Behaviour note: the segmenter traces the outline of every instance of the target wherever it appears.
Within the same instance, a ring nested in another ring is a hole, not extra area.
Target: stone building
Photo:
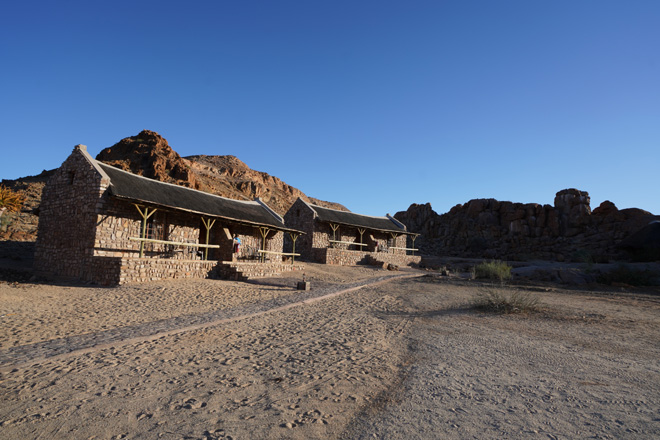
[[[184,187],[153,180],[120,170],[95,160],[87,153],[85,145],[78,145],[44,187],[39,214],[39,225],[35,253],[35,271],[46,276],[60,276],[109,285],[172,278],[203,278],[224,275],[239,279],[257,275],[271,275],[294,267],[283,263],[283,244],[286,233],[297,237],[301,232],[286,227],[282,218],[259,199],[252,201],[232,200]],[[234,252],[234,237],[241,239],[239,253]]]
[[[360,263],[378,264],[380,263],[402,265],[418,264],[422,257],[414,255],[414,241],[418,234],[408,232],[406,226],[391,216],[377,217],[364,215],[317,206],[298,198],[284,216],[286,226],[305,232],[297,240],[287,239],[285,246],[286,251],[299,253],[304,260],[328,264],[345,265],[354,265]]]

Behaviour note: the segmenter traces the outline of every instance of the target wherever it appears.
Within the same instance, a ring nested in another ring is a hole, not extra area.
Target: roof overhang
[[[110,194],[114,197],[131,203],[148,206],[158,209],[174,212],[181,212],[225,220],[230,222],[247,226],[258,227],[265,227],[279,231],[304,234],[304,232],[295,229],[277,226],[270,224],[255,222],[251,222],[247,220],[233,218],[229,216],[223,216],[211,213],[200,211],[192,210],[174,206],[170,206],[163,204],[154,203],[149,201],[132,198],[114,194]]]

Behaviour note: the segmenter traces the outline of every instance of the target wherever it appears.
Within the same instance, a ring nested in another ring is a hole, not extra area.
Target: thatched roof
[[[394,232],[400,234],[416,235],[407,232],[406,227],[395,219],[391,217],[379,217],[363,215],[347,211],[342,211],[319,206],[307,203],[317,214],[317,220],[324,222],[363,228],[371,230],[387,232]]]
[[[226,198],[200,191],[143,177],[121,170],[100,162],[94,161],[105,172],[110,179],[110,192],[113,196],[137,202],[141,202],[192,213],[225,219],[239,223],[260,226],[265,226],[285,231],[295,231],[284,226],[283,219],[262,202],[258,201],[241,201]]]

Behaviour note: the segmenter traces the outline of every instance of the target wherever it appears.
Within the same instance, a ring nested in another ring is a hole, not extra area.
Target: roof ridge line
[[[244,200],[232,199],[208,192],[184,186],[168,182],[165,182],[143,176],[130,172],[121,169],[94,159],[91,159],[95,162],[102,167],[103,166],[111,167],[114,170],[131,175],[131,176],[135,177],[160,184],[173,186],[175,187],[197,192],[219,198],[225,200],[229,200],[242,203],[254,205],[258,204],[257,202],[248,200]]]
[[[276,212],[269,206],[259,197],[258,197],[254,200],[257,202],[263,207],[272,215],[284,225],[285,223],[283,217],[281,216]]]
[[[326,207],[309,203],[312,206],[337,212],[342,213],[347,213],[359,216],[380,219],[390,219],[390,217],[386,216],[376,216],[358,213],[349,210],[347,211]]]
[[[407,231],[407,226],[392,216],[388,213],[387,216],[387,218],[391,220],[392,222],[396,224],[402,228]]]

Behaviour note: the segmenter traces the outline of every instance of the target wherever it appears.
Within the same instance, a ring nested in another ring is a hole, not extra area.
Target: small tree
[[[0,184],[0,219],[5,211],[10,212],[15,212],[19,211],[22,207],[25,201],[25,196],[19,193],[17,193],[6,187]]]

